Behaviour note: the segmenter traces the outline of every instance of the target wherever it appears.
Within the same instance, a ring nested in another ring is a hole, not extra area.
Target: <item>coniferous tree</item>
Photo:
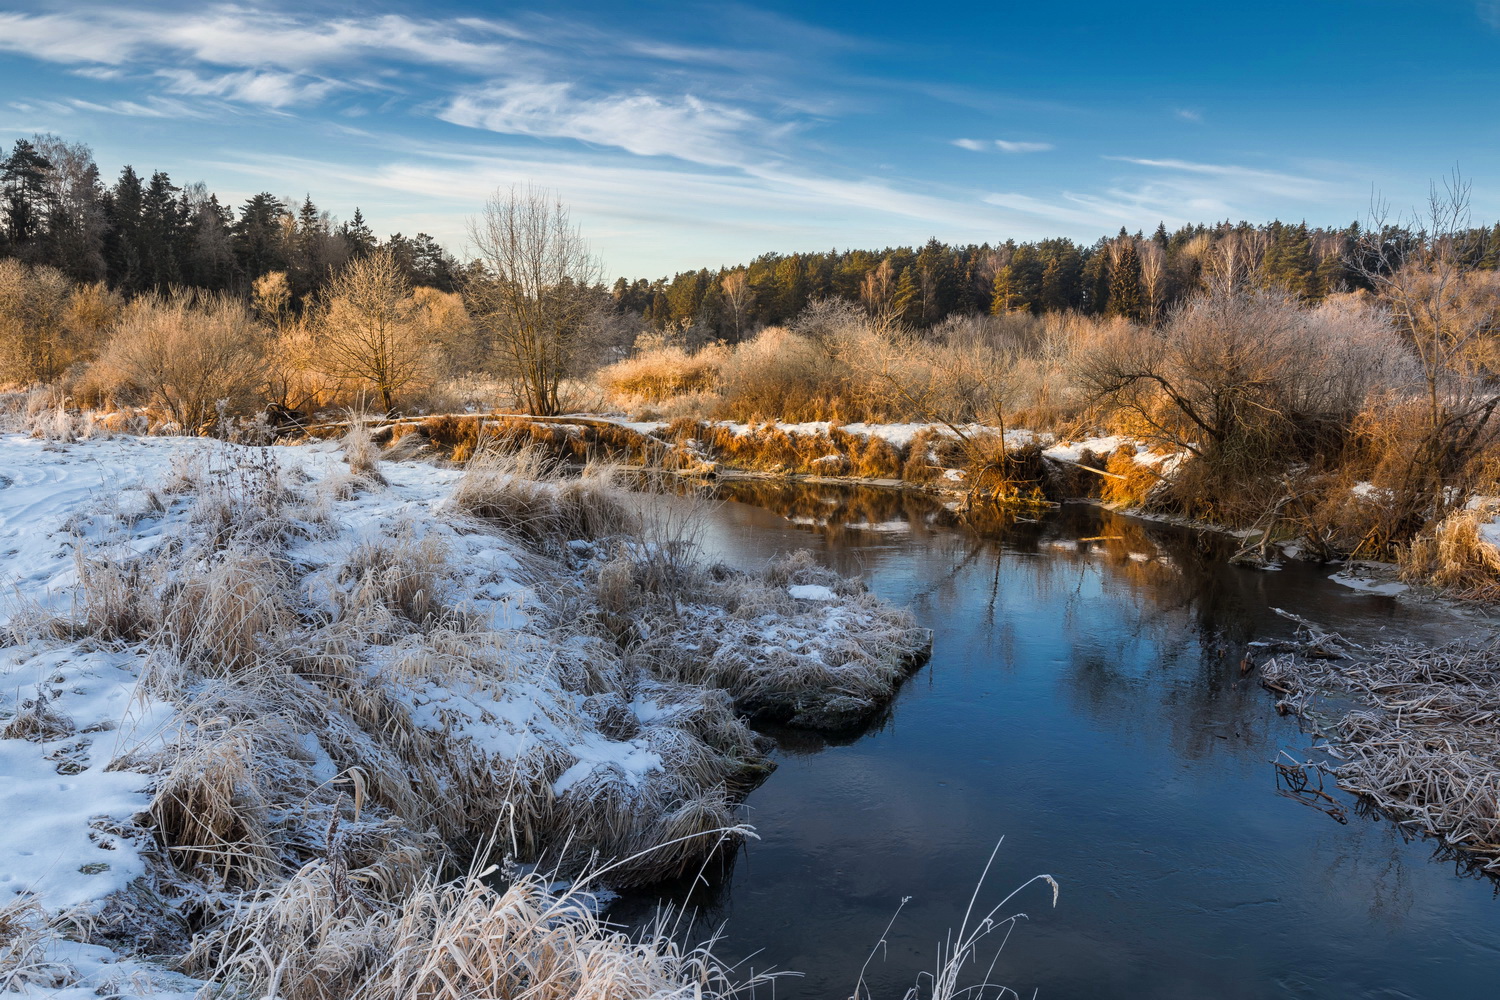
[[[349,257],[355,259],[368,255],[378,246],[378,241],[365,221],[360,209],[356,207],[353,217],[341,227],[341,234],[346,244]]]
[[[182,282],[182,274],[179,261],[179,250],[184,242],[185,217],[183,207],[176,197],[179,189],[173,185],[165,172],[156,171],[143,194],[140,222],[137,232],[137,252],[144,287],[165,290]]]
[[[921,303],[920,310],[920,323],[924,326],[934,325],[953,311],[956,301],[956,290],[954,278],[953,255],[949,248],[932,237],[917,256],[915,265]]]
[[[1042,276],[1041,307],[1048,311],[1061,311],[1081,308],[1084,299],[1083,290],[1083,277],[1084,259],[1077,246],[1070,240],[1059,240],[1051,253]]]
[[[1109,274],[1109,312],[1137,321],[1143,318],[1143,299],[1140,286],[1141,276],[1141,266],[1134,240],[1127,235],[1121,235],[1111,246]]]
[[[1008,263],[996,273],[991,312],[998,315],[1010,312],[1026,311],[1031,312],[1039,311],[1042,303],[1045,265],[1033,244],[1023,244],[1015,249]]]
[[[4,195],[5,236],[11,253],[24,257],[33,256],[37,249],[35,245],[46,231],[52,203],[46,180],[53,166],[31,142],[23,138],[16,141],[9,156],[0,165],[0,186]]]
[[[267,192],[263,192],[248,199],[241,209],[240,217],[233,229],[234,248],[241,279],[250,282],[269,272],[286,269],[283,220],[289,215],[285,206],[279,198]]]
[[[105,204],[106,226],[105,255],[108,278],[111,285],[127,294],[132,294],[144,290],[139,243],[139,234],[144,198],[144,189],[139,177],[130,165],[123,168]]]

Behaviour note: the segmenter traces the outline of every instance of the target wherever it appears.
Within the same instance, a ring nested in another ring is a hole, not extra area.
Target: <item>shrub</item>
[[[656,404],[679,395],[711,392],[718,388],[726,353],[722,347],[710,346],[691,354],[678,346],[656,346],[602,369],[596,377],[612,404],[623,407],[642,404]]]
[[[213,428],[221,399],[232,413],[254,408],[262,381],[262,334],[242,302],[211,293],[175,292],[168,295],[147,294],[130,303],[96,365],[94,380],[115,402],[140,402],[153,407],[187,433],[203,433]]]

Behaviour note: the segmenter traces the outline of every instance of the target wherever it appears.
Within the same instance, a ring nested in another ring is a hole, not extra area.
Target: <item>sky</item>
[[[558,193],[612,275],[646,276],[740,263],[765,252],[1069,237],[1092,243],[1100,235],[1224,219],[1342,225],[1368,217],[1373,194],[1401,213],[1423,203],[1430,183],[1459,169],[1472,181],[1475,218],[1500,219],[1500,0],[1258,0],[1254,3],[1034,1],[943,2],[422,4],[0,2],[0,143],[41,131],[89,144],[108,180],[127,162],[143,173],[165,169],[177,184],[200,180],[235,205],[260,190],[315,203],[344,220],[359,206],[378,234],[428,232],[463,257],[467,222],[496,191],[527,183]]]

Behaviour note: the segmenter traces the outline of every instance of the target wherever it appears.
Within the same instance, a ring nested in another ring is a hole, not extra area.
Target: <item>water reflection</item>
[[[1443,615],[1337,587],[1312,565],[1260,573],[1224,563],[1231,541],[1078,505],[1029,520],[1001,516],[976,525],[920,495],[844,488],[733,482],[704,542],[716,557],[746,562],[805,545],[845,572],[861,572],[879,594],[911,607],[937,633],[933,661],[906,685],[887,717],[861,738],[834,742],[781,731],[781,768],[746,803],[761,834],[725,873],[689,893],[705,931],[727,922],[726,955],[763,949],[751,964],[802,970],[807,978],[780,982],[777,996],[844,997],[902,896],[913,895],[868,979],[876,995],[901,996],[959,920],[983,860],[1001,834],[1007,838],[989,885],[997,897],[1042,870],[1063,881],[1062,901],[1054,912],[1042,892],[1019,903],[1034,919],[1014,936],[996,969],[1002,982],[1046,997],[1489,996],[1497,966],[1500,920],[1489,890],[1434,862],[1430,843],[1408,843],[1394,826],[1349,808],[1348,825],[1278,795],[1273,761],[1281,750],[1303,756],[1309,742],[1240,665],[1245,641],[1291,631],[1270,608],[1283,607],[1360,639],[1389,628],[1446,638],[1459,625]],[[657,899],[682,899],[689,885],[617,905],[616,918],[640,919]]]

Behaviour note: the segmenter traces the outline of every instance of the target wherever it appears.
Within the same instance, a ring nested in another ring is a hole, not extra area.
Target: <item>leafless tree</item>
[[[1166,260],[1162,246],[1153,240],[1138,241],[1138,253],[1141,275],[1141,284],[1147,321],[1153,328],[1161,321],[1166,294]]]
[[[416,305],[406,279],[389,249],[382,249],[351,262],[333,282],[321,317],[318,350],[319,364],[329,376],[377,395],[384,410],[391,413],[399,395],[427,380],[433,372],[434,346],[423,334],[415,317]]]
[[[529,412],[549,416],[560,411],[559,387],[576,363],[577,348],[599,303],[598,283],[603,270],[570,215],[569,209],[550,192],[529,187],[497,191],[478,218],[469,220],[469,235],[484,269],[465,288],[472,315],[492,336],[500,370],[514,380]]]
[[[1337,322],[1331,313],[1309,312],[1283,296],[1253,291],[1229,291],[1223,288],[1185,303],[1157,333],[1123,328],[1096,345],[1079,360],[1078,380],[1089,393],[1133,414],[1158,440],[1215,462],[1274,464],[1348,426],[1370,390],[1390,377],[1393,359],[1401,359],[1402,348],[1387,326]]]
[[[860,287],[860,297],[873,327],[880,334],[893,334],[900,325],[901,310],[896,303],[896,280],[892,262],[887,258],[865,275]]]
[[[721,284],[724,301],[734,317],[736,343],[743,338],[743,316],[753,303],[754,291],[749,284],[747,271],[742,268],[724,275]]]
[[[1217,239],[1205,239],[1198,247],[1201,253],[1201,265],[1205,283],[1210,291],[1234,294],[1253,284],[1253,279],[1260,269],[1269,245],[1269,235],[1262,229],[1232,229],[1222,233]]]
[[[1404,229],[1390,220],[1388,205],[1378,198],[1372,203],[1371,218],[1345,263],[1376,291],[1388,305],[1418,358],[1424,424],[1415,448],[1410,448],[1402,488],[1408,495],[1413,521],[1440,517],[1454,502],[1462,502],[1465,484],[1461,480],[1474,457],[1497,435],[1496,409],[1500,402],[1494,383],[1499,370],[1493,348],[1494,335],[1500,328],[1500,298],[1491,279],[1466,258],[1462,244],[1470,227],[1471,184],[1456,170],[1446,180],[1430,185],[1426,210],[1413,212]]]

